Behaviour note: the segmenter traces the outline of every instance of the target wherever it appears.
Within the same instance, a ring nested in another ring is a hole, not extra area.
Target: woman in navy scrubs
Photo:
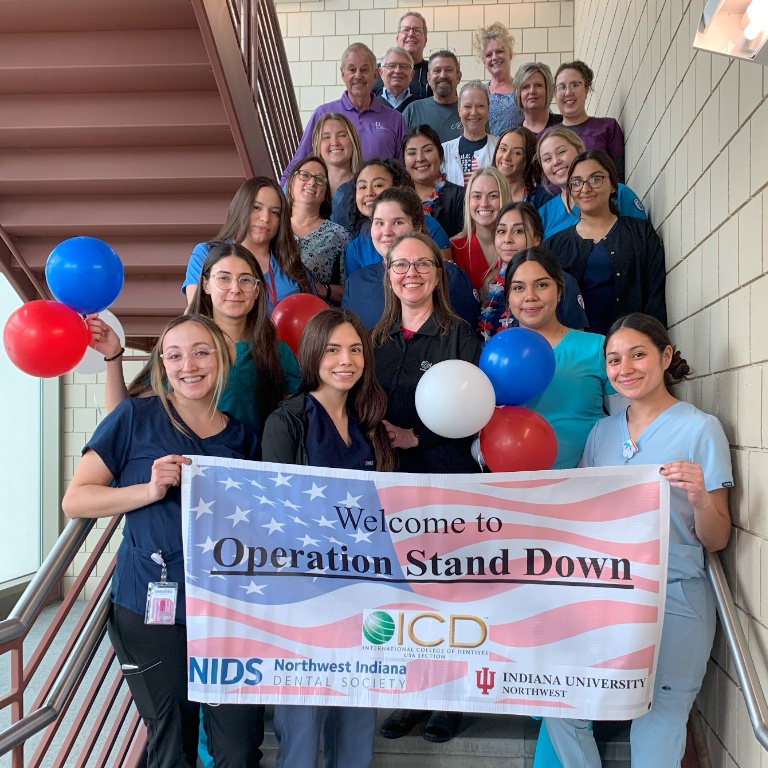
[[[299,353],[302,381],[299,394],[283,402],[267,420],[264,433],[263,460],[272,462],[344,469],[390,471],[394,469],[394,453],[383,421],[387,407],[386,395],[376,379],[374,358],[366,330],[357,316],[347,309],[328,309],[319,313],[308,322],[301,339]],[[373,758],[376,710],[371,708],[297,706],[276,706],[274,725],[278,743],[277,768],[315,768],[321,735],[324,730],[323,758],[324,768],[368,768]]]

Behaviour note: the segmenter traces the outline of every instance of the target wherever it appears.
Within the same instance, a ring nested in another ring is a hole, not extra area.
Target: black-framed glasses
[[[255,290],[260,281],[256,277],[249,275],[241,275],[235,278],[230,273],[224,272],[217,273],[210,276],[221,289],[229,289],[232,285],[234,280],[236,279],[238,285],[243,292],[251,292]]]
[[[568,187],[572,192],[581,190],[586,183],[591,189],[595,190],[600,188],[607,177],[604,175],[593,175],[586,179],[575,178],[570,180],[568,183]]]
[[[323,186],[327,185],[328,181],[326,177],[319,174],[313,174],[303,169],[300,169],[295,172],[299,179],[303,182],[307,182],[313,179],[318,186]]]
[[[423,27],[415,27],[403,25],[399,27],[398,32],[405,35],[412,33],[417,36],[421,36],[425,34]]]
[[[398,259],[390,262],[390,267],[395,274],[403,275],[407,273],[412,265],[418,274],[427,274],[431,272],[435,266],[434,260],[430,259],[421,259],[414,261],[410,261],[403,259]]]
[[[218,351],[213,348],[198,348],[187,354],[183,354],[179,352],[175,351],[160,354],[160,356],[169,370],[181,370],[184,366],[185,360],[190,359],[197,367],[204,368],[209,367],[213,361],[213,357]]]

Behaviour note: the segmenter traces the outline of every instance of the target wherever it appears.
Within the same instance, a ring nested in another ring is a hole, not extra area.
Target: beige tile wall
[[[278,3],[277,10],[304,124],[317,105],[338,98],[344,89],[338,70],[340,55],[351,42],[365,42],[379,57],[394,43],[398,19],[409,9],[416,10],[426,18],[429,31],[425,52],[443,48],[454,50],[460,60],[465,80],[484,77],[484,69],[472,54],[472,33],[478,27],[499,21],[508,26],[515,36],[517,56],[513,65],[532,60],[544,61],[554,69],[562,62],[572,59],[573,43],[573,2],[555,1],[498,3],[492,0],[479,0],[475,2],[448,0],[321,0],[316,2]]]
[[[737,484],[731,504],[735,528],[723,561],[764,686],[768,686],[768,565],[762,566],[762,549],[768,554],[768,411],[768,304],[768,257],[763,236],[764,212],[768,211],[768,150],[768,103],[764,100],[768,83],[762,66],[692,50],[693,36],[704,4],[703,0],[575,0],[574,51],[596,70],[596,91],[588,106],[591,114],[618,117],[627,138],[628,184],[643,196],[664,240],[668,270],[667,299],[673,338],[695,370],[695,377],[686,387],[684,396],[721,419],[731,444]],[[768,766],[768,757],[752,734],[722,636],[718,635],[704,688],[699,698],[714,768]]]

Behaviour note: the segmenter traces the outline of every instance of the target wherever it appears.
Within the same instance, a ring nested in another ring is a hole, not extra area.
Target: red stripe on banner
[[[224,636],[226,637],[209,637],[198,639],[188,640],[188,654],[192,656],[213,657],[232,656],[238,658],[256,658],[260,657],[273,658],[306,658],[305,654],[300,654],[283,647],[264,642],[238,637]]]
[[[439,505],[444,506],[462,506],[511,511],[574,521],[603,522],[625,519],[656,510],[660,502],[659,482],[647,482],[605,493],[595,497],[574,502],[539,503],[508,499],[475,492],[444,488],[416,486],[380,487],[378,492],[387,517],[418,507]]]
[[[543,612],[518,621],[490,627],[490,637],[492,641],[510,647],[533,647],[555,642],[597,629],[624,624],[655,623],[658,618],[658,608],[651,606],[635,605],[614,601],[586,601],[573,603]]]
[[[440,660],[418,659],[407,663],[406,686],[404,692],[413,692],[435,687],[466,677],[468,672],[468,662]]]
[[[291,695],[305,695],[334,696],[347,698],[349,695],[327,687],[303,687],[290,687]],[[259,685],[258,692],[264,694],[274,694],[286,696],[286,687],[280,686],[265,686]],[[299,703],[295,699],[284,703]],[[250,690],[251,694],[254,691]]]
[[[383,610],[385,610],[420,611],[433,611],[437,610],[434,606],[415,603],[391,603],[389,604],[383,604],[377,607]]]
[[[649,676],[653,670],[655,646],[649,646],[637,651],[620,656],[598,663],[591,665],[593,667],[632,670],[636,670],[647,669]]]
[[[288,626],[275,622],[263,620],[246,613],[187,595],[187,613],[191,616],[210,616],[240,623],[296,642],[305,643],[310,639],[313,646],[331,648],[354,647],[359,645],[362,629],[362,617],[358,614],[326,625],[299,627]]]
[[[502,655],[491,651],[488,656],[489,663],[494,661],[499,662],[510,662],[517,663],[516,660]]]
[[[525,706],[534,706],[555,708],[564,709],[574,709],[574,706],[560,701],[516,699],[512,698],[508,698],[495,701],[498,704],[517,704]]]
[[[491,487],[510,489],[520,489],[539,488],[553,486],[567,481],[571,478],[554,478],[552,479],[533,480],[521,481],[516,481],[482,482],[481,485]]]

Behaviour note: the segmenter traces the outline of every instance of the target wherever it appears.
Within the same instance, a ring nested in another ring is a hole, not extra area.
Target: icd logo
[[[395,630],[395,622],[389,614],[383,611],[374,611],[365,618],[363,625],[363,634],[368,641],[373,644],[383,644],[389,641],[393,637]]]

